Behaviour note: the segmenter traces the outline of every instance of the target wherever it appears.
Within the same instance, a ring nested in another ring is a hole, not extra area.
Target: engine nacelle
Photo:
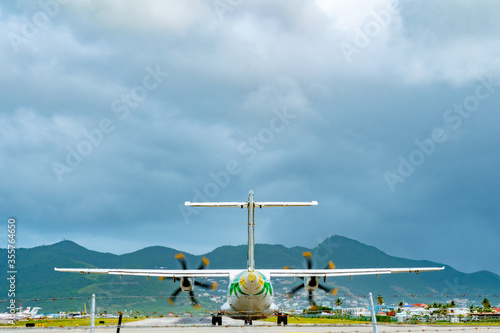
[[[180,287],[182,291],[186,292],[190,292],[194,290],[194,282],[193,278],[189,278],[183,277],[180,280]]]
[[[304,279],[304,287],[306,291],[314,291],[318,288],[319,284],[318,278],[316,277],[308,277]]]

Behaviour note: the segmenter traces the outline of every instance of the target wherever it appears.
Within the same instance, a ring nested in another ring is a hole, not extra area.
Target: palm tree
[[[491,309],[491,305],[488,299],[486,298],[484,298],[482,302],[482,304],[485,310],[488,311]]]
[[[378,295],[376,300],[379,305],[382,306],[384,304],[384,300],[382,296],[380,295]]]
[[[338,297],[335,301],[335,305],[338,307],[340,307],[341,304],[343,304],[342,300],[339,298]]]

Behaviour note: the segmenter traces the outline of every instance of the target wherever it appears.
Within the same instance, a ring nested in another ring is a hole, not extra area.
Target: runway
[[[130,328],[135,327],[159,327],[186,326],[212,326],[211,317],[190,317],[188,316],[184,317],[173,317],[151,318],[139,321],[124,324],[124,327]],[[223,323],[222,327],[228,326],[233,327],[244,326],[242,320],[231,319],[227,317],[223,317],[222,322]],[[253,326],[271,326],[272,323],[261,321],[253,321]],[[275,323],[274,326],[278,326]]]
[[[180,332],[234,332],[238,333],[251,332],[289,332],[300,333],[298,332],[311,333],[335,332],[342,333],[373,333],[372,324],[360,325],[310,325],[304,324],[298,325],[278,326],[274,323],[259,321],[253,321],[253,326],[244,326],[242,320],[235,320],[228,318],[223,318],[223,326],[211,326],[211,318],[193,317],[171,317],[169,318],[152,318],[125,324],[121,327],[120,333],[147,333]],[[412,325],[378,324],[378,332],[382,333],[417,332],[422,333],[431,332],[464,333],[500,333],[500,326],[466,326],[444,325]],[[45,333],[48,331],[53,331],[59,333],[67,333],[90,332],[90,327],[43,328],[20,328],[0,327],[1,332],[12,331],[18,333]],[[118,329],[114,326],[107,327],[95,327],[95,333],[114,333]]]
[[[239,333],[248,332],[292,332],[297,333],[301,332],[316,333],[330,332],[347,333],[373,333],[373,328],[371,324],[361,325],[316,325],[304,324],[298,325],[294,324],[283,327],[271,322],[260,321],[254,320],[252,326],[244,326],[242,320],[237,320],[225,317],[223,319],[223,325],[215,327],[211,325],[211,318],[207,317],[175,317],[173,318],[153,318],[131,323],[127,323],[122,329],[121,333],[156,333],[160,331],[175,332],[235,332]],[[414,332],[448,332],[476,333],[483,332],[492,333],[496,332],[500,333],[500,326],[462,326],[440,325],[391,325],[377,324],[378,332],[383,333]]]

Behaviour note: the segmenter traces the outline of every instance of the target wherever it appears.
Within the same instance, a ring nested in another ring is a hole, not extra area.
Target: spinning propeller
[[[309,276],[304,278],[300,277],[305,282],[295,287],[291,291],[287,293],[287,297],[290,298],[298,291],[303,288],[308,292],[308,296],[310,305],[314,305],[313,295],[313,291],[319,288],[332,295],[336,295],[338,291],[338,288],[333,288],[323,284],[318,281],[318,277],[313,276]],[[304,252],[303,255],[307,262],[307,269],[312,269],[312,256],[311,252]],[[325,269],[333,269],[336,267],[331,260]],[[284,268],[289,268],[288,266]]]
[[[189,292],[190,298],[192,303],[195,308],[202,307],[195,298],[193,290],[195,285],[204,288],[213,290],[217,288],[217,282],[210,284],[196,281],[194,278],[182,277],[180,279],[180,287],[174,291],[168,300],[168,303],[173,306],[175,302],[175,299],[181,291]],[[185,257],[181,252],[174,257],[181,263],[183,270],[188,270],[187,265]],[[207,267],[210,261],[207,258],[203,257],[200,265],[197,269],[201,270]]]

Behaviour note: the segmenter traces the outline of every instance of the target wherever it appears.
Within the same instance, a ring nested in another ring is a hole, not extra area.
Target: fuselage
[[[264,318],[273,315],[278,311],[278,307],[274,304],[273,289],[270,278],[257,270],[245,270],[232,278],[228,288],[227,301],[221,308],[221,311],[231,318],[240,319],[255,319]]]

